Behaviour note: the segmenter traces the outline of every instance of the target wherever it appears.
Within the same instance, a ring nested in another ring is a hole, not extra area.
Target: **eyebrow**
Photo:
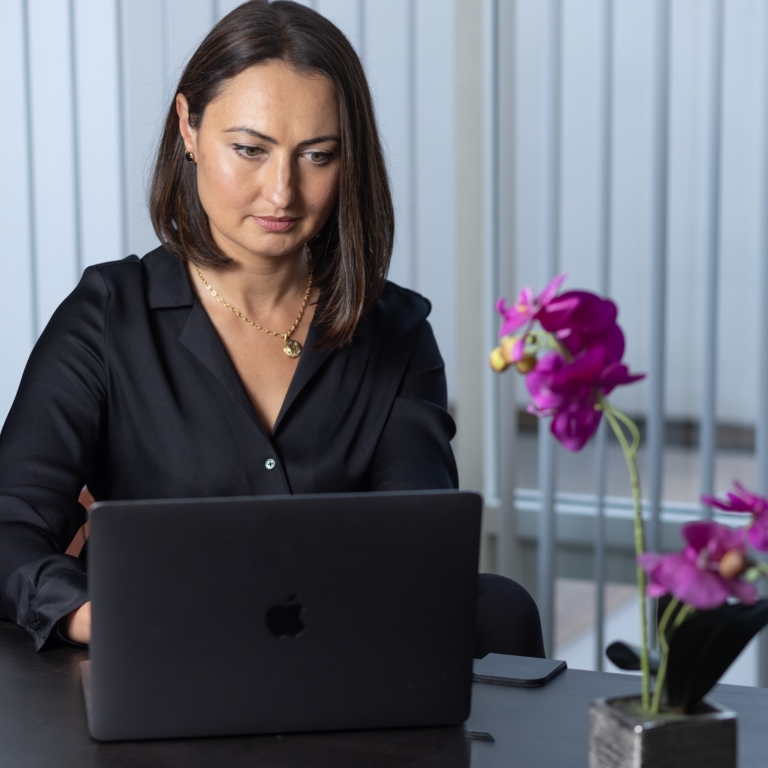
[[[277,145],[279,142],[275,139],[246,126],[239,126],[224,130],[225,132],[244,133],[260,139],[269,143]],[[298,146],[300,146],[328,141],[333,141],[340,142],[340,138],[335,135],[323,135],[300,141]]]

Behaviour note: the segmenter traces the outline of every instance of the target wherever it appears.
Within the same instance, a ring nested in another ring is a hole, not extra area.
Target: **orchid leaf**
[[[611,662],[619,668],[628,671],[641,671],[641,647],[621,641],[615,641],[606,648],[606,655]],[[656,674],[658,670],[660,662],[660,657],[658,652],[653,650],[649,650],[649,668],[652,675]]]
[[[712,610],[696,612],[673,631],[669,639],[669,657],[666,684],[667,699],[670,706],[683,709],[687,713],[693,713],[705,695],[709,692],[756,634],[768,624],[768,600],[761,600],[753,604],[727,604]]]

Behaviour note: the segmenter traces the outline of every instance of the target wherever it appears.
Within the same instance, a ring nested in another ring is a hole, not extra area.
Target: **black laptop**
[[[89,547],[89,587],[92,604],[91,660],[82,665],[89,729],[96,740],[119,740],[460,724],[469,716],[482,499],[477,493],[453,491],[433,491],[98,503],[92,508]]]

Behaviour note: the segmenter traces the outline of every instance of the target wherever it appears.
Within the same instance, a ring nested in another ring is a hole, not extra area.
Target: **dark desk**
[[[637,692],[637,677],[568,670],[542,689],[526,689],[483,684],[474,685],[472,714],[466,730],[491,733],[495,741],[468,740],[462,728],[445,728],[357,733],[293,735],[106,744],[92,741],[87,732],[77,664],[86,657],[86,652],[72,647],[59,647],[36,655],[25,631],[0,621],[0,768],[129,768],[177,766],[181,768],[279,767],[296,766],[319,768],[406,768],[413,765],[440,768],[516,768],[577,768],[588,765],[588,704],[595,697]],[[713,698],[739,712],[740,768],[764,768],[768,763],[768,690],[721,685]]]

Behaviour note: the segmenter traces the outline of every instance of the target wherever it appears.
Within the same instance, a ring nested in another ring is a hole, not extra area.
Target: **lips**
[[[293,217],[267,217],[253,216],[254,219],[260,226],[269,231],[276,232],[283,232],[291,228],[297,219]]]

